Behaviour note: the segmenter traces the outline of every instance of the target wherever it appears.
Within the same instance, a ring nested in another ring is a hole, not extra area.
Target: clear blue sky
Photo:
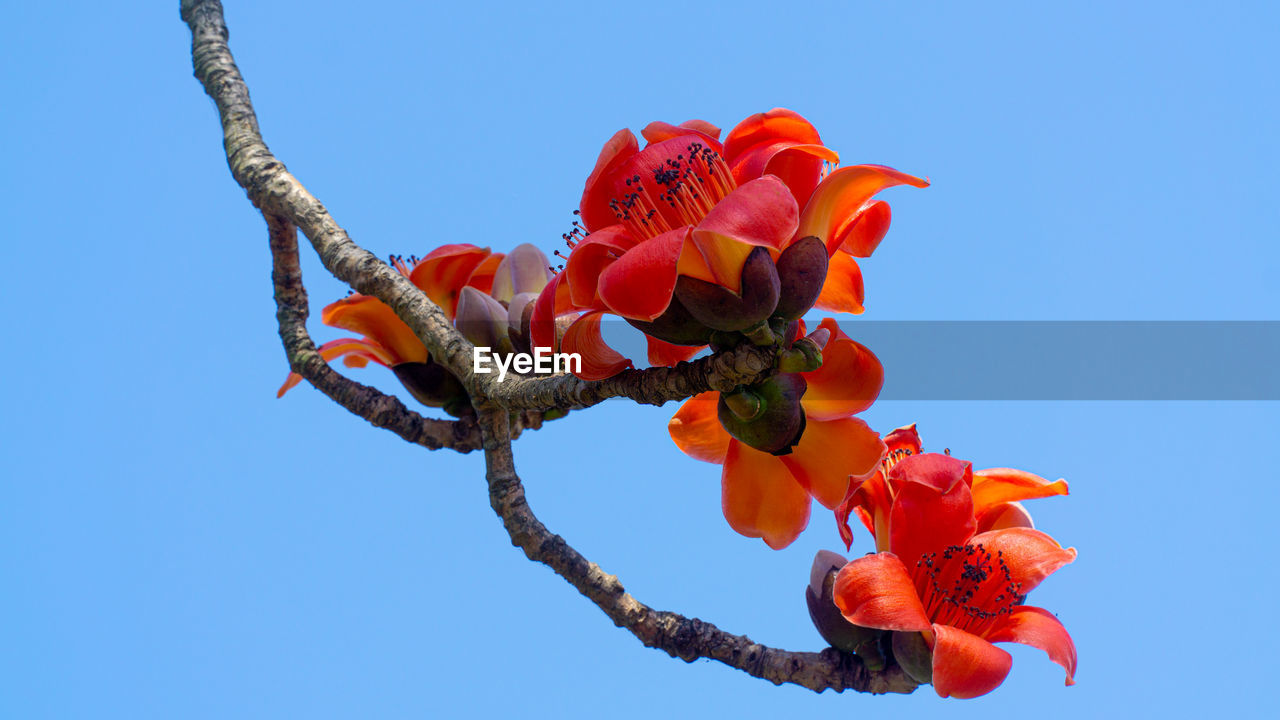
[[[928,688],[906,698],[824,694],[770,685],[708,660],[688,665],[643,647],[547,570],[513,550],[487,503],[480,456],[422,452],[354,418],[306,386],[275,400],[287,366],[275,332],[265,228],[226,168],[215,110],[191,75],[188,32],[172,0],[143,3],[12,3],[0,33],[5,161],[0,177],[9,321],[0,367],[7,380],[0,438],[0,717],[24,718],[595,716],[811,717],[822,712],[916,717],[1262,714],[1276,670],[1277,437],[1280,404],[1233,402],[882,402],[865,415],[880,430],[918,421],[925,442],[985,466],[1008,465],[1071,481],[1072,497],[1034,502],[1037,522],[1081,555],[1031,597],[1059,614],[1080,648],[1079,684],[1071,689],[1039,651],[1014,647],[1015,669],[1002,689],[976,702],[939,701]],[[866,269],[869,319],[1277,319],[1280,218],[1273,185],[1280,149],[1275,5],[1132,3],[887,6],[883,3],[582,4],[227,2],[232,48],[249,82],[268,144],[357,240],[380,255],[422,253],[444,242],[557,247],[601,143],[620,127],[697,117],[729,127],[748,114],[783,105],[807,115],[847,163],[879,162],[933,179],[929,190],[889,190],[895,227]],[[532,505],[544,521],[652,605],[698,616],[777,647],[819,649],[801,597],[813,551],[840,543],[826,515],[782,553],[731,533],[719,512],[718,469],[681,456],[664,430],[673,410],[610,402],[522,438],[515,449]],[[316,308],[345,293],[308,254],[303,268]],[[358,378],[392,388],[391,374],[369,369]]]

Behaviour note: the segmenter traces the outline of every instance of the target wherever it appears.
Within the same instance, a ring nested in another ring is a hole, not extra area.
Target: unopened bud
[[[807,387],[804,378],[797,374],[780,374],[771,377],[746,389],[760,399],[761,410],[749,419],[740,418],[729,405],[725,393],[721,394],[718,405],[718,417],[721,424],[733,437],[753,448],[776,455],[788,455],[799,441],[805,425],[805,416],[800,401]]]
[[[417,401],[428,407],[439,407],[456,416],[461,414],[462,409],[469,406],[469,399],[462,384],[440,364],[428,358],[427,362],[405,362],[390,367],[402,384]]]
[[[663,314],[651,321],[643,321],[627,319],[628,323],[650,336],[672,344],[693,346],[709,344],[712,330],[694,318],[679,300],[673,296],[667,309]]]
[[[782,252],[776,264],[780,285],[779,299],[774,314],[787,319],[798,319],[813,306],[821,292],[827,275],[829,260],[825,244],[815,236],[808,236],[795,242]]]
[[[539,293],[552,277],[548,260],[536,246],[526,243],[517,246],[501,260],[495,271],[491,294],[496,299],[502,302],[510,302],[515,295],[523,293]]]
[[[756,247],[749,254],[743,266],[741,277],[740,292],[736,293],[721,285],[681,275],[676,281],[675,295],[694,318],[703,324],[716,330],[735,331],[747,329],[768,318],[777,306],[780,287],[778,273],[766,248]]]
[[[781,352],[778,357],[777,366],[779,372],[790,373],[810,372],[821,367],[823,360],[821,350],[815,342],[806,337],[798,340],[789,348]]]
[[[923,684],[932,682],[932,660],[933,654],[922,634],[918,632],[902,632],[894,631],[892,635],[891,647],[897,664],[910,676],[918,682]]]
[[[534,305],[537,298],[537,293],[517,293],[509,303],[507,333],[515,349],[520,352],[531,352],[531,340],[530,327]]]
[[[845,558],[833,552],[824,550],[818,552],[811,569],[810,583],[806,590],[806,599],[811,619],[822,638],[830,645],[845,652],[857,653],[870,671],[879,671],[885,667],[885,660],[879,649],[879,641],[882,631],[858,626],[848,622],[834,603],[833,595],[835,578],[838,572],[846,563]]]
[[[467,286],[460,292],[454,326],[469,340],[478,347],[488,347],[494,352],[511,352],[513,348],[507,329],[509,321],[509,313],[507,308],[490,296],[477,290],[473,287]]]

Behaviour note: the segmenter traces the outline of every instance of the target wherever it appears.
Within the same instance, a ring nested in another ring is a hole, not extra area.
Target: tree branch
[[[261,135],[247,88],[227,44],[228,34],[219,0],[181,0],[181,16],[191,29],[194,73],[218,108],[224,133],[224,147],[231,173],[257,207],[285,218],[308,237],[326,269],[360,293],[376,297],[392,308],[429,350],[434,359],[449,368],[475,398],[484,398],[516,410],[541,410],[588,407],[610,397],[627,397],[648,405],[683,399],[707,390],[725,390],[760,379],[773,371],[774,350],[748,347],[720,357],[706,358],[684,366],[631,371],[604,381],[588,382],[569,375],[515,379],[499,383],[494,375],[472,373],[473,347],[451,324],[441,309],[405,277],[354,242],[325,209],[268,149]]]
[[[830,648],[818,653],[785,651],[756,643],[746,636],[730,634],[707,622],[668,611],[655,610],[629,595],[616,577],[604,572],[544,526],[531,511],[515,468],[508,434],[506,413],[500,410],[480,410],[479,422],[484,439],[486,469],[491,505],[502,520],[514,546],[521,548],[529,559],[547,565],[603,611],[618,626],[627,629],[646,646],[660,649],[689,663],[699,658],[713,659],[775,684],[793,683],[817,692],[830,689],[840,692],[847,689],[873,693],[910,693],[918,685],[894,664],[879,672],[868,671],[857,656]]]

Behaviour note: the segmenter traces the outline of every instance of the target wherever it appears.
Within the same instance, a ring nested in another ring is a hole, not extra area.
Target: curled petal
[[[614,211],[608,206],[614,195],[613,175],[639,151],[637,140],[630,130],[621,129],[604,146],[591,173],[586,182],[579,209],[584,226],[590,233],[613,224],[617,221]]]
[[[855,559],[840,570],[836,578],[834,589],[834,601],[846,619],[859,626],[879,629],[901,631],[929,631],[931,624],[908,571],[901,560],[894,553],[883,552]]]
[[[651,336],[646,336],[647,344],[647,358],[651,366],[673,366],[679,362],[688,360],[706,347],[705,345],[693,346],[672,344]]]
[[[692,458],[712,463],[724,464],[731,439],[717,418],[717,405],[719,398],[719,392],[705,392],[691,398],[684,403],[669,422],[669,433],[679,449]]]
[[[599,304],[598,286],[601,273],[628,250],[636,245],[636,241],[624,225],[612,225],[590,234],[574,248],[565,264],[564,274],[573,303],[580,308],[603,309],[595,307]]]
[[[831,335],[822,350],[823,365],[814,371],[802,373],[809,387],[802,401],[808,418],[819,420],[828,420],[848,416],[862,411],[871,406],[883,386],[884,370],[877,357],[868,349],[845,335],[833,319],[827,318],[820,323],[818,331],[825,330]]]
[[[889,483],[895,493],[889,519],[890,548],[907,564],[914,564],[924,553],[939,552],[951,545],[964,545],[974,533],[975,525],[970,487],[971,467],[969,463],[942,454],[921,454],[908,457],[898,462],[889,473]]]
[[[393,364],[393,359],[383,347],[367,340],[351,338],[342,338],[324,343],[318,349],[321,356],[327,363],[339,357],[344,357],[344,362],[350,367],[364,366],[370,361],[386,366]],[[288,391],[300,383],[303,378],[297,373],[291,372],[277,393],[277,398],[281,397]]]
[[[859,418],[844,417],[827,421],[809,419],[799,442],[790,455],[780,456],[783,462],[801,484],[821,503],[830,510],[836,508],[846,496],[850,483],[850,476],[863,476],[878,465],[884,454],[885,447],[878,434]]]
[[[974,472],[972,488],[976,513],[982,513],[995,506],[1009,502],[1068,494],[1068,483],[1062,479],[1052,482],[1040,476],[1024,471],[1007,468],[993,468]]]
[[[561,316],[574,312],[574,305],[571,300],[569,284],[565,280],[565,273],[560,273],[539,294],[534,304],[530,325],[531,346],[551,348],[552,352],[558,350],[559,346],[557,335],[557,321]]]
[[[880,165],[859,165],[839,169],[831,173],[817,186],[802,213],[798,231],[800,237],[813,235],[823,239],[827,246],[829,254],[834,254],[840,245],[840,238],[837,232],[878,192],[888,187],[903,184],[908,184],[917,187],[927,187],[928,181]]]
[[[935,690],[940,697],[973,698],[989,693],[1001,684],[1007,676],[1012,666],[1012,656],[980,637],[948,625],[933,624],[932,628],[934,636],[933,651],[933,673],[932,680]]]
[[[562,352],[581,355],[581,371],[574,374],[585,380],[601,380],[611,377],[624,370],[632,367],[632,362],[605,343],[600,331],[601,311],[593,311],[585,314],[576,320],[565,333],[561,343]]]
[[[904,451],[911,455],[918,454],[922,451],[922,444],[915,423],[895,429],[885,436],[885,442],[890,453]]]
[[[889,204],[883,201],[873,201],[835,229],[833,242],[839,243],[840,250],[856,257],[870,257],[888,232],[891,219],[891,212]]]
[[[820,294],[815,303],[815,307],[833,312],[844,312],[852,314],[861,314],[864,310],[865,295],[863,277],[857,261],[847,254],[838,252],[830,257],[827,274]]]
[[[1019,502],[1009,502],[995,505],[975,513],[976,527],[976,532],[982,533],[994,530],[1017,527],[1034,528],[1034,524],[1030,514]]]
[[[721,132],[719,128],[707,122],[700,120],[689,120],[677,126],[661,121],[652,122],[643,129],[641,134],[650,143],[656,143],[679,137],[695,136],[714,150],[718,152],[721,148],[718,139]]]
[[[821,144],[821,138],[815,127],[796,112],[783,108],[775,108],[767,112],[754,114],[745,119],[733,128],[725,138],[724,157],[731,166],[749,149],[760,144],[771,144],[783,141],[788,141],[793,144]]]
[[[409,279],[434,302],[442,308],[451,321],[455,315],[457,298],[463,286],[467,285],[473,273],[492,253],[487,249],[468,244],[449,244],[435,249],[415,265],[410,274]],[[495,269],[501,257],[492,263]],[[477,278],[478,284],[483,285],[483,280]]]
[[[1029,593],[1047,577],[1061,567],[1074,561],[1077,555],[1075,548],[1063,548],[1050,536],[1043,532],[1029,528],[1018,527],[982,533],[974,536],[969,542],[974,545],[983,545],[988,552],[1001,555],[1009,568],[1011,580],[1020,584],[1019,592],[1023,594]]]
[[[486,257],[471,271],[465,283],[465,287],[471,287],[486,295],[491,293],[495,282],[497,271],[506,257],[501,253],[492,253]],[[542,285],[538,285],[537,291],[541,289]]]
[[[1015,642],[1044,650],[1052,661],[1063,667],[1066,672],[1065,685],[1073,685],[1077,666],[1077,653],[1073,641],[1057,617],[1042,608],[1030,606],[1020,606],[1012,609],[1010,614],[1002,618],[995,628],[985,635],[989,642]]]
[[[722,510],[732,529],[745,536],[760,538],[773,549],[781,549],[791,544],[807,525],[811,503],[810,496],[793,477],[781,460],[773,455],[755,450],[735,440],[729,443],[722,474]]]
[[[677,280],[677,264],[689,231],[686,226],[642,241],[600,272],[598,287],[599,298],[610,310],[624,317],[645,321],[653,320],[663,314],[670,304]]]
[[[322,310],[321,319],[324,324],[358,333],[385,349],[390,365],[402,362],[425,362],[428,355],[426,347],[390,307],[373,297],[358,294],[346,297],[327,306]]]
[[[757,246],[767,247],[773,259],[794,238],[798,216],[797,205],[788,188],[777,177],[765,176],[740,186],[713,207],[692,232],[692,240],[714,276],[714,282],[734,292],[740,292],[742,269],[750,252]]]

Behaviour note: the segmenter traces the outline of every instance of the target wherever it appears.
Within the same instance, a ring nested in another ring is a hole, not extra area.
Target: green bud
[[[731,393],[722,393],[721,398],[732,413],[740,420],[749,421],[756,419],[763,410],[763,404],[761,398],[749,389],[744,389]]]
[[[783,374],[773,376],[746,389],[759,398],[762,410],[749,419],[740,418],[729,406],[725,393],[721,393],[718,405],[718,418],[723,427],[735,438],[753,448],[776,455],[788,455],[800,438],[805,425],[805,415],[799,402],[807,387],[804,378],[796,374]]]
[[[932,653],[922,634],[918,632],[893,632],[891,644],[894,657],[898,665],[910,676],[918,682],[923,684],[932,682]]]
[[[791,373],[810,372],[821,367],[823,360],[820,347],[815,342],[808,338],[802,338],[793,343],[792,347],[781,352],[778,357],[777,366],[778,372]]]

